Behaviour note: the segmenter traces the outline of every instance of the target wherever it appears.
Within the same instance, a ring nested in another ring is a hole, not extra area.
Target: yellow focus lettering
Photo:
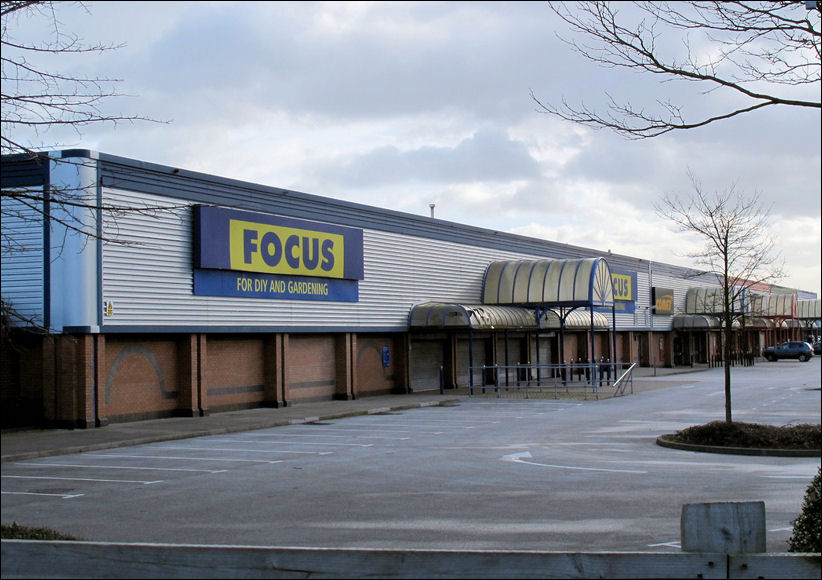
[[[231,270],[276,274],[297,275],[332,278],[343,278],[344,270],[344,237],[339,234],[306,230],[238,220],[230,220],[229,227],[230,259]]]

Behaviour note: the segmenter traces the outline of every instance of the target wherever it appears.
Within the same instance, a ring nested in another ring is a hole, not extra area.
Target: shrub
[[[793,533],[788,542],[790,552],[822,552],[822,519],[820,515],[822,511],[822,468],[821,466],[807,490],[803,501],[802,512],[793,522]]]
[[[47,528],[37,528],[21,526],[15,522],[11,524],[2,524],[1,537],[5,539],[22,539],[45,540],[77,540],[75,538]]]

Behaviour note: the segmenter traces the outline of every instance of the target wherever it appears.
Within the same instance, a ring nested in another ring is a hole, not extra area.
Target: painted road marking
[[[379,427],[383,428],[388,427],[396,427],[396,424],[366,424],[358,425],[347,422],[346,427],[330,427],[328,429],[354,431],[368,431],[375,427]],[[443,431],[420,431],[416,429],[415,430],[416,424],[409,427],[402,426],[398,429],[395,428],[385,432],[388,432],[396,434],[405,432],[415,434],[427,434],[440,435],[444,433]],[[275,435],[270,435],[270,437],[276,437],[280,434]],[[465,429],[474,428],[472,427],[462,427]]]
[[[300,453],[305,454],[309,452],[300,452],[282,450],[262,449],[217,448],[198,448],[196,447],[164,445],[164,449],[192,450],[201,451],[215,451],[236,452],[259,453]],[[344,443],[312,442],[276,441],[265,441],[266,444],[303,445],[345,446],[358,447],[374,447],[373,443],[366,444]],[[262,443],[259,441],[244,441],[240,440],[235,443],[247,444],[252,443]],[[310,452],[312,454],[317,452]]]
[[[3,475],[2,478],[26,479],[49,480],[80,481],[114,483],[133,483],[149,485],[164,482],[164,480],[145,481],[139,480],[111,480],[107,479],[85,478],[62,477],[50,476],[32,476],[10,475]]]
[[[144,470],[178,471],[187,472],[223,473],[227,470],[212,470],[204,469],[182,468],[151,467],[129,466],[96,465],[92,464],[74,464],[52,463],[16,463],[16,465],[27,467],[69,467],[88,468],[111,469]]]
[[[59,497],[63,499],[71,499],[79,497],[82,497],[86,494],[72,494],[68,495],[60,494],[40,493],[34,492],[20,492],[2,491],[2,495],[27,495],[40,496]]]
[[[168,459],[175,460],[215,461],[247,462],[260,463],[267,463],[271,464],[284,462],[281,460],[263,460],[243,459],[207,458],[180,456],[166,456],[144,455],[112,454],[105,453],[107,454],[89,454],[98,457],[132,458]]]
[[[350,438],[350,435],[338,435],[331,433],[325,430],[340,431],[346,430],[334,427],[318,427],[323,432],[313,433],[278,433],[276,437],[316,437],[339,438]],[[376,435],[358,435],[359,438],[381,439],[390,440],[398,440],[402,441],[411,439],[411,437],[395,437]],[[262,435],[259,439],[245,440],[237,440],[227,439],[226,442],[233,443],[238,441],[246,443],[257,442],[266,442],[265,437],[275,437]]]
[[[671,541],[669,542],[658,543],[652,544],[648,544],[649,547],[668,547],[680,549],[681,545],[680,541]]]
[[[649,472],[642,470],[629,470],[606,468],[596,468],[564,465],[548,464],[524,460],[525,457],[533,457],[529,451],[502,456],[501,460],[544,467],[573,470],[594,471],[601,472],[624,473],[646,474]]]

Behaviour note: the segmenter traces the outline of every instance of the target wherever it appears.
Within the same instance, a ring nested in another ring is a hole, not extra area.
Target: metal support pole
[[[469,389],[469,393],[473,396],[474,388],[474,380],[473,347],[473,336],[471,327],[469,325]]]

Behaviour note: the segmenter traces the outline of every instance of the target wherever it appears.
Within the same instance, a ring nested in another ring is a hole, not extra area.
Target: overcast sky
[[[789,274],[780,284],[820,294],[820,111],[776,106],[704,128],[633,142],[606,131],[594,131],[541,114],[529,93],[554,104],[564,99],[602,110],[608,94],[637,105],[663,98],[678,100],[695,113],[726,107],[730,97],[722,93],[700,94],[696,86],[600,67],[573,52],[557,35],[573,36],[544,2],[313,3],[309,2],[85,2],[86,9],[64,2],[57,13],[66,31],[79,35],[86,43],[125,44],[119,49],[73,59],[71,73],[122,79],[115,111],[164,121],[89,127],[79,134],[41,136],[46,142],[92,149],[106,153],[427,216],[434,202],[436,218],[685,266],[695,265],[686,255],[697,241],[655,213],[653,206],[663,194],[691,194],[690,170],[708,191],[736,189],[760,195],[765,208],[773,204],[770,223]],[[663,39],[674,49],[681,39]]]

